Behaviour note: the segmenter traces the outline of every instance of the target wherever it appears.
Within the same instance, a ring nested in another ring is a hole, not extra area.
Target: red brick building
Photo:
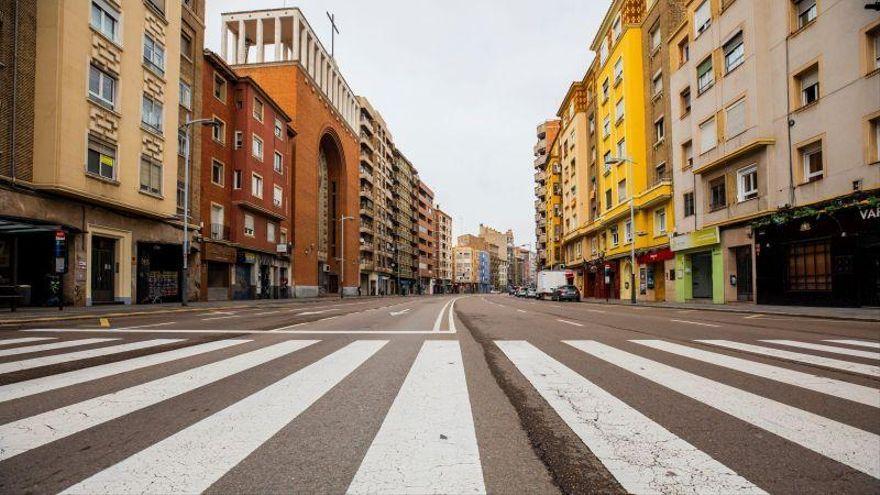
[[[203,216],[202,297],[209,300],[289,297],[290,263],[289,253],[292,156],[294,133],[289,115],[250,77],[238,74],[213,52],[205,51],[203,69],[202,117],[215,119],[220,125],[202,127],[201,181],[201,209]]]
[[[434,193],[423,181],[419,180],[415,200],[418,216],[418,285],[422,293],[432,293],[434,285],[433,281],[435,274],[435,216],[433,208],[434,202]]]
[[[221,52],[237,73],[253,78],[296,123],[297,139],[293,149],[292,198],[290,207],[293,275],[291,285],[297,298],[336,292],[343,286],[346,293],[356,294],[359,283],[359,140],[356,130],[358,104],[354,93],[348,86],[331,56],[323,47],[298,8],[226,13],[222,16]]]

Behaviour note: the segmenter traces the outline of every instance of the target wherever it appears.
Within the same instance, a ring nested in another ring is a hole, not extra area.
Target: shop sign
[[[670,238],[670,245],[671,251],[681,251],[699,247],[712,245],[720,243],[720,235],[718,227],[713,227]]]
[[[640,255],[637,259],[638,263],[642,264],[646,264],[656,262],[669,260],[674,259],[674,253],[668,248],[664,248],[659,250]]]
[[[212,261],[226,263],[234,263],[236,260],[236,253],[235,249],[231,247],[213,243],[204,243],[204,259],[207,261]]]
[[[237,262],[241,264],[256,264],[258,260],[257,256],[253,253],[241,251],[238,252]]]
[[[863,221],[880,219],[880,206],[875,206],[877,207],[866,209],[859,209],[860,216]]]
[[[55,274],[62,274],[67,273],[68,269],[67,264],[67,244],[66,233],[62,229],[55,232],[54,256],[55,260]]]

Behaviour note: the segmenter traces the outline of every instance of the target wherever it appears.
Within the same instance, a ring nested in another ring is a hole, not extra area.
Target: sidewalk
[[[741,313],[799,317],[818,318],[857,321],[880,322],[880,308],[853,308],[764,305],[738,303],[726,304],[659,302],[638,301],[637,306],[643,306],[676,309]],[[598,304],[604,304],[626,306],[633,305],[627,300],[610,300],[591,298],[584,298],[582,302]]]
[[[340,300],[337,294],[312,298],[270,299],[219,301],[192,301],[185,307],[178,302],[173,303],[151,304],[79,306],[71,306],[59,311],[57,307],[18,307],[15,312],[11,312],[8,307],[0,308],[0,326],[25,323],[45,322],[146,315],[161,313],[180,313],[200,311],[215,309],[220,310],[261,307],[262,308],[280,307],[318,301],[335,301]],[[346,296],[343,300],[375,298],[379,296]]]

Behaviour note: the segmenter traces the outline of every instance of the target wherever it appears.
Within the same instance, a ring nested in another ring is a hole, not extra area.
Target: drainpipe
[[[789,49],[789,37],[787,34],[785,41],[786,90],[787,126],[788,160],[789,184],[789,207],[794,207],[795,202],[793,168],[792,141],[792,136],[791,129],[794,123],[791,117],[791,98],[789,86],[790,85],[789,76],[790,72]]]

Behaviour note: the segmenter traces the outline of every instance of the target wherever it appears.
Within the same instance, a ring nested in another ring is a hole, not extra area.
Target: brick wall
[[[15,164],[15,177],[27,181],[32,180],[33,158],[34,102],[36,43],[36,20],[37,0],[19,0],[18,25],[18,46],[17,57],[14,49],[15,41],[15,2],[11,0],[0,0],[0,65],[0,104],[0,176],[12,177],[13,157]],[[14,69],[18,71],[16,89],[13,93]],[[12,151],[13,139],[16,148]]]

